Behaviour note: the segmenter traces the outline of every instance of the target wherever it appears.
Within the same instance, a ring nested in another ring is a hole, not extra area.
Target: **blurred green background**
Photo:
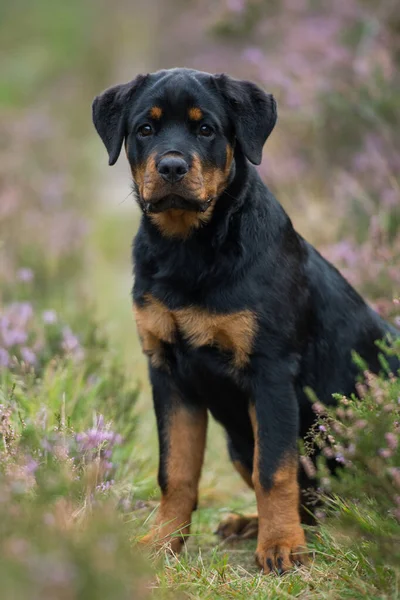
[[[4,443],[0,452],[0,574],[6,598],[130,598],[148,594],[187,593],[191,597],[266,597],[264,583],[256,576],[249,548],[225,554],[210,535],[224,510],[253,508],[254,499],[230,468],[220,427],[212,423],[202,484],[202,509],[197,515],[188,563],[168,564],[164,575],[141,563],[130,542],[148,529],[147,519],[158,496],[156,475],[158,449],[145,361],[140,352],[129,296],[132,283],[130,247],[140,216],[131,193],[129,170],[123,159],[109,170],[106,153],[91,123],[91,99],[109,85],[132,79],[136,74],[180,65],[254,80],[277,98],[279,121],[264,150],[261,174],[293,219],[296,228],[331,260],[382,315],[399,323],[393,299],[400,294],[399,104],[400,19],[396,1],[340,0],[330,4],[317,0],[153,0],[1,1],[0,5],[0,408],[0,432]],[[269,588],[270,597],[311,597],[316,591],[306,577],[299,576]],[[335,578],[338,596],[346,589],[346,574],[356,567],[344,553]],[[361,573],[352,594],[371,594],[382,574],[366,588]],[[320,553],[330,557],[340,550],[322,535]],[[326,565],[314,571],[314,581],[326,581]],[[200,551],[208,552],[209,560],[205,568]]]

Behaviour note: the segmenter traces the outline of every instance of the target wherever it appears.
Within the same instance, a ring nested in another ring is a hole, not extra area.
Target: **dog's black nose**
[[[175,183],[181,180],[185,176],[189,169],[189,168],[186,162],[183,158],[176,156],[166,156],[160,160],[158,164],[157,169],[159,173],[164,179],[170,183]]]

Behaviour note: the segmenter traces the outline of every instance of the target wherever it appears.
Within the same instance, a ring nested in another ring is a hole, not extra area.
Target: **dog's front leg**
[[[204,455],[207,425],[207,410],[187,403],[180,395],[176,393],[169,375],[152,367],[150,372],[158,430],[160,455],[158,479],[162,496],[155,525],[152,531],[142,541],[171,549],[178,553],[185,538],[189,533],[192,513],[197,506],[198,487]]]
[[[253,384],[253,401],[250,406],[250,415],[254,431],[255,445],[253,473],[252,478],[256,494],[259,517],[259,527],[256,559],[266,574],[273,571],[281,573],[291,568],[294,563],[307,563],[304,533],[300,523],[299,506],[299,489],[297,477],[298,462],[297,449],[298,423],[298,406],[292,383],[292,377],[286,363],[275,364],[258,368]]]

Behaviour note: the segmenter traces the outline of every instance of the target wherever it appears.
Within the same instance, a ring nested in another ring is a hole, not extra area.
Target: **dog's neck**
[[[157,288],[159,297],[166,297],[172,289],[177,305],[198,304],[207,296],[209,290],[225,287],[230,288],[244,278],[251,268],[257,269],[257,264],[266,258],[253,248],[261,248],[272,257],[278,246],[276,240],[284,229],[290,226],[290,220],[281,206],[263,183],[255,167],[249,163],[239,152],[232,181],[218,199],[211,220],[185,239],[164,236],[145,214],[143,215],[141,225],[134,243],[134,256],[135,268],[140,270],[144,282],[154,281]],[[270,228],[265,225],[273,223]]]

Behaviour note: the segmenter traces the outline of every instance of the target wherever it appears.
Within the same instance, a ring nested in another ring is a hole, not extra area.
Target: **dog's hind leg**
[[[254,489],[252,481],[252,474],[254,451],[254,442],[248,443],[233,441],[232,436],[231,438],[228,433],[228,438],[227,442],[229,455],[233,465],[242,478],[248,486]]]
[[[231,513],[219,523],[216,533],[223,539],[237,540],[257,538],[258,532],[258,514],[244,515],[237,513]],[[232,442],[232,438],[228,436],[228,452],[233,465],[242,478],[248,486],[254,489],[252,481],[252,470],[254,447],[253,443],[245,445]]]

